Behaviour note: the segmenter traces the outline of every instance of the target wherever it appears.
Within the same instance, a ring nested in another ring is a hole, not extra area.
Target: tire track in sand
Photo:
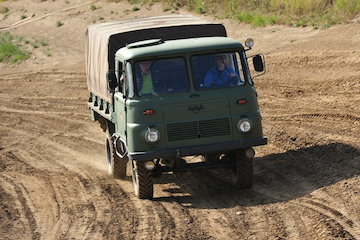
[[[360,238],[360,229],[355,222],[339,211],[335,209],[327,204],[317,199],[304,198],[300,199],[299,198],[299,203],[302,207],[307,208],[318,213],[326,218],[326,222],[335,222],[335,225],[342,231],[342,235],[347,238],[355,239]]]

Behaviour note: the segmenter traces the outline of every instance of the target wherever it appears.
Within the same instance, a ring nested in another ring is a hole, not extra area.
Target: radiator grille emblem
[[[206,108],[202,107],[204,106],[202,105],[198,106],[192,106],[194,107],[190,106],[188,107],[188,111],[198,112]]]

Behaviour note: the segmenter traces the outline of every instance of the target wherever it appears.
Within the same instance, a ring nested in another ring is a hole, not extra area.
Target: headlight
[[[248,119],[241,119],[238,123],[237,125],[239,130],[240,131],[244,133],[245,133],[249,132],[252,128],[252,124],[250,120]]]
[[[145,134],[145,140],[149,143],[155,143],[159,141],[160,139],[160,135],[159,131],[153,128],[148,128],[148,129]]]

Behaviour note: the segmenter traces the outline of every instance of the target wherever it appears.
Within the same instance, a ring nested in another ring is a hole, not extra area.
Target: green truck
[[[240,42],[227,37],[226,30],[222,24],[208,21],[189,15],[171,15],[101,23],[89,26],[86,32],[86,69],[89,94],[88,104],[93,121],[98,121],[102,129],[106,134],[106,153],[109,172],[113,177],[121,179],[126,178],[127,164],[131,164],[135,195],[140,198],[153,199],[153,179],[169,172],[175,173],[203,168],[217,168],[224,167],[232,169],[236,186],[241,189],[251,188],[253,184],[253,158],[255,154],[253,147],[267,144],[267,138],[263,136],[261,120],[256,93],[251,72],[260,75],[265,73],[264,56],[260,54],[248,57],[246,53],[253,47],[253,39],[247,39],[244,47]],[[187,156],[198,156],[199,161],[189,161]]]

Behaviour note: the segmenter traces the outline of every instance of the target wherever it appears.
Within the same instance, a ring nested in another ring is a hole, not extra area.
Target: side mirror
[[[253,57],[253,62],[254,68],[256,72],[263,72],[264,70],[264,65],[263,60],[261,56],[262,55],[257,55]]]
[[[116,88],[118,85],[118,81],[116,76],[115,71],[108,71],[107,74],[107,88],[110,92],[114,92]]]

